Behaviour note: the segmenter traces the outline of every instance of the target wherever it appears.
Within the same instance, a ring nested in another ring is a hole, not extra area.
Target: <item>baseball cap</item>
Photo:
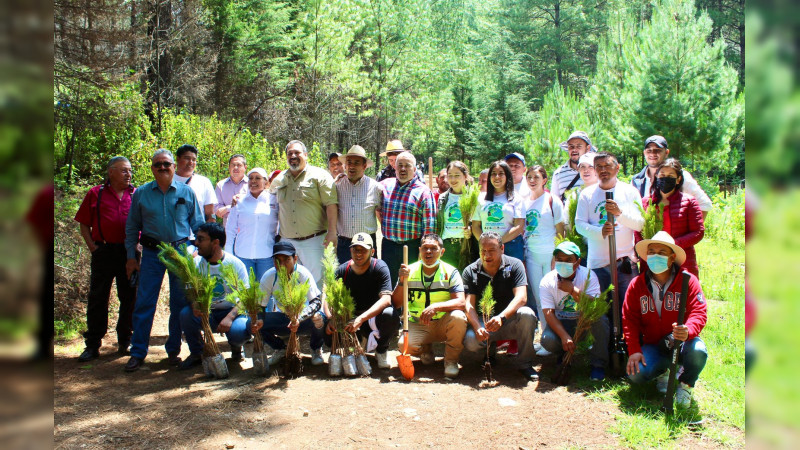
[[[567,255],[574,255],[580,258],[581,256],[581,252],[578,246],[574,243],[570,241],[564,241],[557,246],[553,252],[553,256],[557,252],[561,252]]]
[[[520,160],[523,164],[523,165],[527,165],[525,159],[523,155],[517,152],[513,153],[509,154],[504,157],[504,160],[507,161],[512,158],[516,158]]]
[[[369,250],[373,248],[373,242],[371,237],[369,234],[361,232],[362,233],[358,233],[352,238],[350,247],[358,245],[363,247]]]
[[[296,250],[293,244],[290,242],[282,240],[274,244],[273,249],[273,255],[284,255],[293,256],[296,254]]]
[[[328,156],[328,161],[330,162],[332,159],[337,158],[337,159],[341,157],[342,155],[341,153],[335,152],[331,152]]]
[[[668,148],[668,145],[666,140],[663,136],[657,135],[653,135],[646,139],[644,144],[644,148],[646,148],[649,143],[655,143],[658,147],[663,149]]]
[[[247,172],[247,176],[249,177],[252,173],[257,173],[263,177],[266,180],[268,176],[266,172],[263,168],[260,168],[256,167]]]
[[[591,154],[587,152],[586,154],[582,155],[579,159],[578,163],[578,167],[579,167],[583,164],[587,164],[592,167],[594,166],[594,159],[595,155],[591,155]]]
[[[587,152],[595,152],[597,149],[593,145],[587,133],[583,131],[574,131],[568,138],[567,140],[559,144],[563,151],[568,151],[568,144],[569,140],[576,139],[574,138],[580,139],[586,142],[589,147]]]

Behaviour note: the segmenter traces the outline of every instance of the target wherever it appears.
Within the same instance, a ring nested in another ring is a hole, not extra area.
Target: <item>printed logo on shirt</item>
[[[448,223],[460,223],[462,220],[462,214],[459,207],[457,203],[451,203],[446,207],[445,216],[445,221]]]
[[[577,312],[577,304],[574,300],[571,295],[567,294],[562,298],[561,302],[563,306],[562,311],[567,312]]]
[[[498,223],[503,221],[503,205],[500,203],[491,203],[485,206],[485,210],[487,214],[487,222],[494,223]]]
[[[538,227],[540,215],[540,211],[533,209],[528,211],[526,215],[526,227],[525,229],[526,233],[531,233],[535,232]]]
[[[601,201],[603,202],[598,203],[594,210],[594,214],[599,214],[599,219],[598,221],[599,225],[603,225],[606,223],[607,219],[607,215],[605,207],[605,200]]]

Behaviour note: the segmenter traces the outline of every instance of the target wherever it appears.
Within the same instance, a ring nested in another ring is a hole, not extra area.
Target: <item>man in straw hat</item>
[[[693,388],[707,360],[706,346],[699,336],[707,320],[706,304],[699,281],[694,275],[690,274],[688,299],[680,299],[683,273],[679,270],[686,257],[684,250],[675,244],[673,239],[666,231],[660,231],[648,240],[643,240],[636,244],[636,252],[647,264],[647,270],[633,280],[626,294],[623,306],[623,330],[629,353],[627,373],[632,382],[641,383],[657,378],[657,389],[664,394],[667,388],[672,343],[683,343],[679,359],[683,369],[676,392],[676,403],[682,407],[690,407]],[[684,325],[677,325],[678,310],[681,301],[686,301]]]
[[[383,191],[380,183],[366,176],[364,171],[372,165],[372,161],[368,158],[364,149],[357,145],[353,145],[344,156],[345,166],[345,177],[340,177],[335,183],[339,203],[338,208],[337,230],[338,234],[337,257],[340,264],[347,262],[351,258],[350,245],[353,237],[359,233],[366,233],[370,235],[372,242],[376,242],[377,222],[377,213],[380,209],[383,197]]]
[[[387,157],[388,165],[380,172],[376,178],[376,180],[380,182],[386,179],[396,177],[396,159],[399,154],[405,151],[411,151],[404,148],[403,144],[399,139],[389,140],[386,146],[386,150],[378,155],[381,157]],[[416,177],[423,181],[423,173],[418,169],[416,169]]]

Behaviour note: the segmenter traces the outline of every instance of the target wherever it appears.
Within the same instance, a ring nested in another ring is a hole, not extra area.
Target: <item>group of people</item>
[[[310,335],[311,364],[324,364],[323,345],[330,345],[334,326],[323,293],[323,249],[334,244],[340,265],[335,274],[349,289],[356,303],[355,318],[344,327],[362,338],[382,370],[391,367],[386,353],[400,326],[404,287],[408,290],[409,351],[426,365],[436,362],[432,344],[444,341],[444,375],[456,378],[462,351],[483,352],[492,360],[498,346],[505,346],[519,372],[528,380],[537,380],[534,357],[575,351],[573,339],[581,298],[596,297],[611,285],[613,263],[618,275],[616,290],[621,300],[622,331],[629,353],[627,374],[634,383],[657,379],[658,389],[666,388],[669,343],[683,342],[677,402],[688,406],[693,387],[706,361],[706,349],[699,335],[707,319],[694,247],[703,237],[703,220],[712,202],[676,159],[670,158],[666,138],[656,135],[645,140],[644,155],[647,165],[629,184],[618,179],[620,166],[614,154],[597,151],[586,132],[575,131],[561,146],[569,158],[549,176],[546,167],[527,164],[524,154],[513,153],[493,163],[477,177],[481,192],[475,212],[466,222],[458,201],[473,181],[466,163],[451,160],[438,174],[436,188],[425,184],[414,155],[398,140],[391,140],[382,154],[389,161],[374,180],[364,173],[374,164],[360,145],[328,156],[328,170],[308,164],[308,150],[301,140],[286,144],[287,170],[249,169],[244,155],[231,155],[228,176],[213,187],[209,179],[194,172],[199,150],[184,144],[175,153],[159,148],[150,159],[154,180],[134,189],[130,162],[122,156],[109,160],[106,182],[89,190],[75,218],[92,256],[92,270],[83,361],[96,358],[107,327],[108,298],[112,280],[116,279],[120,308],[117,329],[119,352],[130,355],[125,371],[139,370],[148,352],[150,333],[165,267],[158,259],[158,245],[189,246],[200,269],[217,276],[221,264],[232,264],[246,283],[252,269],[265,293],[262,312],[253,324],[227,296],[230,290],[220,278],[210,318],[213,330],[227,334],[233,360],[242,358],[242,345],[257,331],[274,351],[269,363],[279,362],[286,344],[281,337],[293,330]],[[201,363],[202,341],[197,310],[185,298],[180,280],[169,273],[169,335],[165,344],[169,363],[187,370]],[[294,322],[283,313],[274,295],[281,287],[276,273],[279,266],[310,284],[304,310]],[[610,320],[604,317],[591,326],[590,379],[604,380],[609,362]],[[643,212],[655,204],[661,207],[664,229],[649,239],[642,239]],[[488,285],[496,303],[493,316],[485,320],[478,311]],[[683,269],[691,273],[689,299],[679,298]],[[464,240],[471,240],[474,251],[467,265],[458,257]],[[686,323],[676,323],[679,302],[686,302]],[[583,242],[564,240],[568,228],[578,231]],[[181,361],[181,336],[185,336],[191,354]],[[616,261],[611,261],[610,236],[614,235]],[[569,202],[576,202],[575,217],[569,217]],[[409,264],[403,264],[403,247],[408,247]]]

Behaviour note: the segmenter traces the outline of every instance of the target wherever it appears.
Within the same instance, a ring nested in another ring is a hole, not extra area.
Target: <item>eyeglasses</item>
[[[167,168],[172,166],[173,164],[172,162],[166,161],[162,161],[160,162],[153,162],[152,165],[153,168]]]

